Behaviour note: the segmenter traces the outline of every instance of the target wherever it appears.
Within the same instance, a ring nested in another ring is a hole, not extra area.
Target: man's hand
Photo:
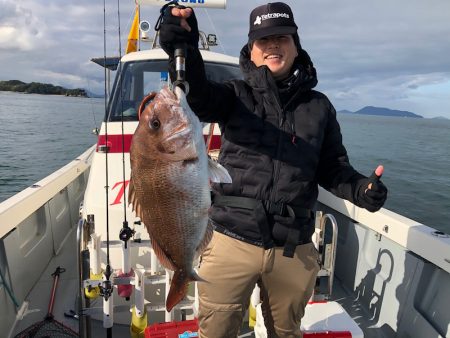
[[[186,46],[194,48],[198,48],[199,36],[197,21],[193,9],[182,6],[171,6],[166,8],[163,14],[160,26],[159,42],[162,48],[168,55],[173,56],[174,50]]]
[[[371,212],[375,212],[379,210],[384,204],[386,200],[388,191],[385,185],[381,181],[380,179],[383,173],[384,169],[382,165],[379,165],[372,174],[360,187],[359,191],[357,204]]]
[[[191,32],[191,28],[188,23],[187,20],[192,14],[193,12],[192,8],[181,8],[175,7],[171,9],[171,12],[172,16],[179,17],[181,18],[180,22],[180,26],[182,27],[189,32]]]

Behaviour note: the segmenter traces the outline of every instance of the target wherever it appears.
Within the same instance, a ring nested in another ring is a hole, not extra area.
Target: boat
[[[118,69],[109,97],[106,116],[98,133],[98,141],[70,163],[0,204],[0,331],[3,337],[16,337],[38,322],[52,317],[72,334],[82,337],[164,337],[164,332],[176,336],[195,336],[196,323],[196,288],[192,287],[188,296],[171,312],[165,311],[164,302],[171,273],[162,268],[152,250],[146,230],[126,202],[130,170],[129,163],[129,149],[132,136],[138,124],[138,107],[147,92],[158,90],[168,82],[167,56],[158,46],[155,38],[151,49],[128,53],[120,58],[100,58],[93,60],[110,70]],[[321,266],[314,293],[302,322],[304,337],[408,337],[427,338],[450,337],[450,239],[449,235],[386,209],[371,213],[320,188],[316,212],[316,229],[314,239],[321,256]],[[208,76],[217,82],[239,76],[238,58],[214,52],[209,49],[216,41],[214,36],[201,33],[201,46]],[[241,337],[266,337],[256,288],[243,324]],[[205,143],[213,157],[220,151],[220,131],[211,124],[204,127]],[[109,262],[111,275],[106,276]],[[56,286],[55,271],[59,271]]]

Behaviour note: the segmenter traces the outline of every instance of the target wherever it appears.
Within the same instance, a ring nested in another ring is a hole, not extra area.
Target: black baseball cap
[[[287,35],[296,34],[298,28],[294,21],[292,10],[287,4],[280,2],[276,2],[270,3],[255,8],[250,15],[250,26],[248,36],[250,41],[252,41],[272,35]]]

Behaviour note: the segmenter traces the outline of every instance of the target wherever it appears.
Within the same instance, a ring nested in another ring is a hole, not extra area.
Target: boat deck
[[[17,323],[14,333],[14,335],[37,322],[43,320],[47,313],[48,306],[53,280],[52,274],[59,265],[67,270],[60,275],[60,277],[57,289],[53,313],[55,320],[78,332],[78,321],[76,318],[66,317],[63,313],[69,313],[77,310],[78,278],[76,251],[76,231],[72,231],[67,241],[58,255],[51,260],[41,278],[36,284],[27,298],[29,302],[29,307],[27,315],[22,320]],[[365,311],[358,304],[351,294],[342,287],[338,280],[335,279],[333,295],[332,299],[341,304],[358,324],[364,332],[365,337],[374,338],[388,337],[392,335],[384,335],[382,330],[378,329],[371,329],[367,314],[362,315],[361,311]],[[120,337],[129,337],[129,326],[125,325],[114,325],[113,332],[113,336]],[[98,337],[104,335],[105,330],[100,321],[92,320],[92,337]],[[254,337],[253,331],[248,328],[247,323],[244,322],[240,337]],[[102,306],[94,301],[92,306]]]

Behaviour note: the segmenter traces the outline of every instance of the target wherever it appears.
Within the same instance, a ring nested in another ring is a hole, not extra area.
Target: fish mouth
[[[191,134],[192,130],[188,125],[182,125],[174,131],[171,135],[167,137],[165,141],[169,141],[169,142],[176,138],[188,136]]]
[[[160,148],[161,153],[167,154],[174,161],[182,160],[196,157],[197,153],[192,137],[193,137],[193,129],[189,125],[181,126],[175,130],[163,141],[161,143],[159,148]]]

